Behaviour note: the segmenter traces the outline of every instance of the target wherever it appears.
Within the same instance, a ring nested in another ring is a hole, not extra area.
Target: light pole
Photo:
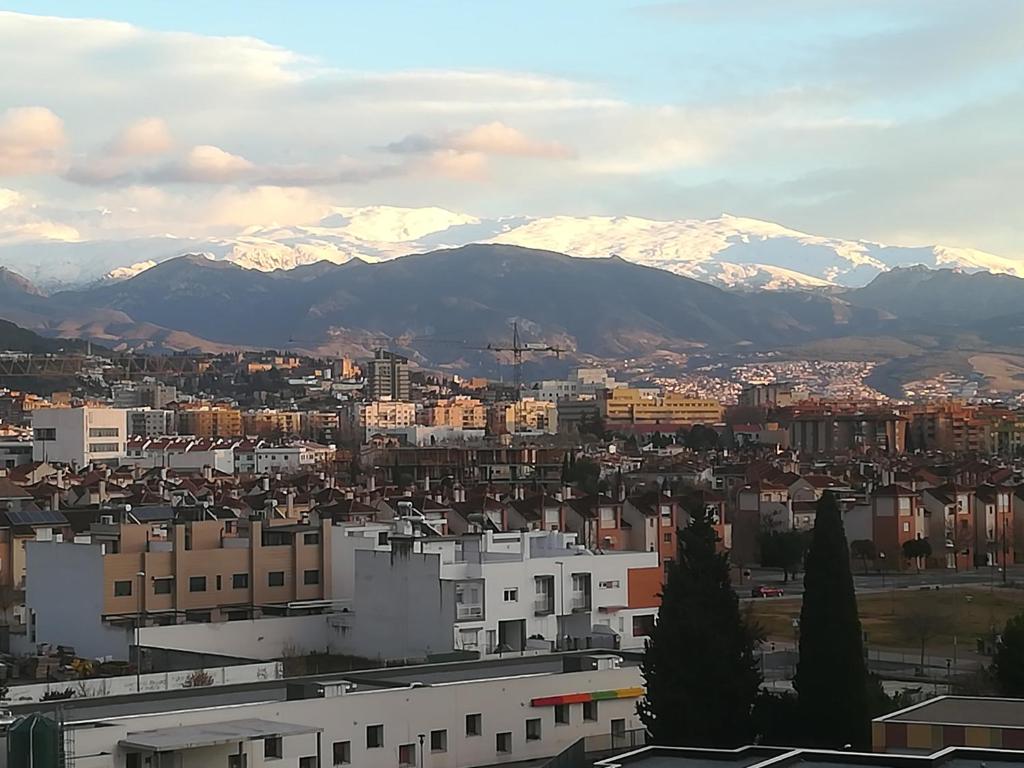
[[[556,631],[559,633],[558,640],[559,647],[563,645],[563,636],[562,632],[564,624],[562,617],[565,613],[564,596],[564,562],[560,560],[555,562],[559,569],[559,612],[556,616]],[[565,650],[565,648],[560,649]]]
[[[137,692],[141,692],[141,648],[140,644],[141,634],[141,624],[143,609],[143,591],[145,588],[145,572],[140,570],[136,574],[138,583],[137,606],[135,626],[135,645],[136,679],[136,686]]]

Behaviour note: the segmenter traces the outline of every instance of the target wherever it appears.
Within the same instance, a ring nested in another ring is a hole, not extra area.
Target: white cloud
[[[109,148],[110,154],[118,156],[147,156],[164,154],[172,148],[174,143],[170,132],[166,124],[162,119],[155,117],[145,117],[133,122],[124,128],[112,141]]]
[[[34,106],[11,108],[0,114],[0,174],[19,175],[49,172],[57,167],[60,151],[65,143],[63,123],[57,115],[45,107]]]

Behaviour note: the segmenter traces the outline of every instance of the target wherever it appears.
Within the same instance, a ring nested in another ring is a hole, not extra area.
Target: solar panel
[[[61,525],[66,525],[68,522],[66,517],[58,511],[46,510],[24,510],[8,511],[7,516],[11,523],[15,525],[30,526]]]
[[[154,522],[168,520],[174,518],[174,510],[169,506],[133,507],[130,514],[141,523],[146,522]]]

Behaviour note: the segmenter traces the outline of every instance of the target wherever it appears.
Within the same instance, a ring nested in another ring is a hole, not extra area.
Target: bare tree
[[[897,631],[902,638],[920,651],[920,658],[919,665],[923,671],[925,664],[926,651],[929,645],[943,630],[949,626],[952,618],[943,608],[922,597],[910,608],[896,617],[895,624]]]

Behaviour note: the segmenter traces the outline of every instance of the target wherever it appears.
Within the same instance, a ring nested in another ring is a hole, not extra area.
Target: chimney
[[[286,497],[286,504],[287,516],[291,519],[294,515],[294,510],[295,494],[294,490],[288,490]],[[308,518],[308,515],[305,516]]]
[[[51,511],[58,511],[60,508],[60,494],[59,490],[55,490],[51,495],[50,502],[50,507]]]
[[[372,493],[376,490],[376,483],[375,476],[371,470],[368,480],[367,485],[367,490]]]
[[[430,478],[429,473],[424,476],[423,487],[424,491],[429,494],[430,488]]]
[[[270,477],[265,475],[262,479],[262,490],[265,492],[269,492],[270,488]]]
[[[626,490],[625,481],[618,483],[618,502],[624,502],[626,498]]]
[[[98,502],[101,504],[107,501],[108,497],[107,492],[107,487],[106,480],[99,480],[97,484],[98,492]]]
[[[203,465],[203,476],[206,481],[212,481],[213,477],[213,468],[208,465]]]

